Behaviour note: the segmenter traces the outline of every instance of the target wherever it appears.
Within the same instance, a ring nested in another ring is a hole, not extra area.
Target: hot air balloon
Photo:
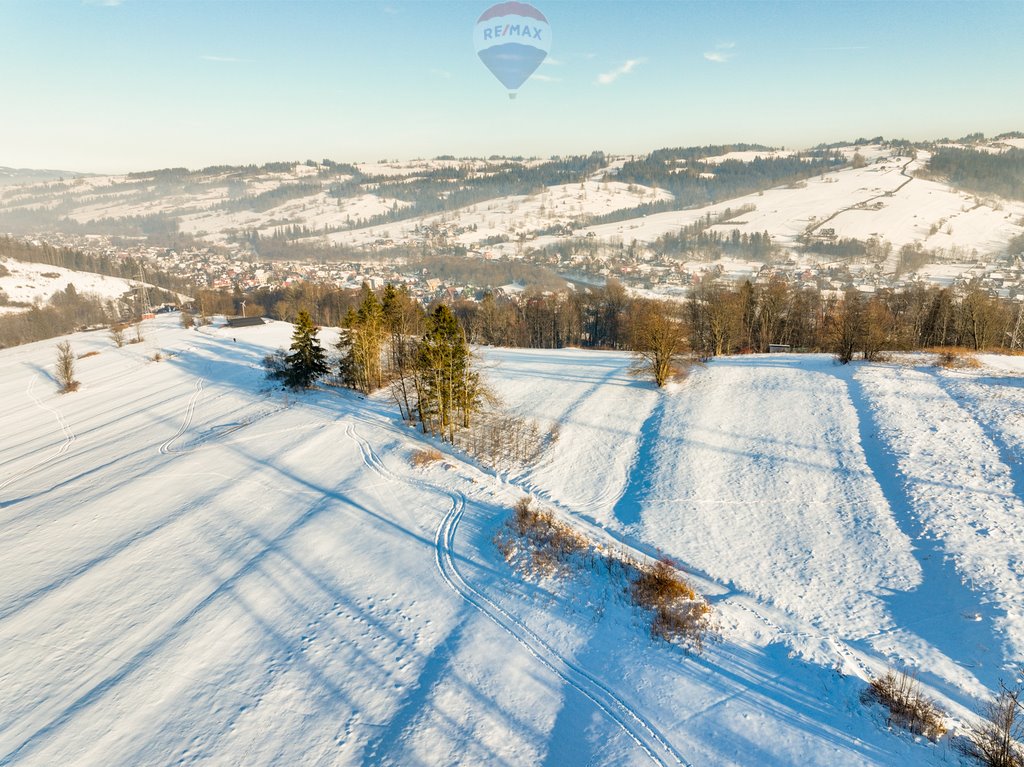
[[[474,44],[480,59],[502,84],[510,91],[509,98],[515,98],[515,92],[535,71],[550,51],[550,26],[542,13],[529,4],[520,2],[503,2],[492,6],[480,16],[474,30]]]

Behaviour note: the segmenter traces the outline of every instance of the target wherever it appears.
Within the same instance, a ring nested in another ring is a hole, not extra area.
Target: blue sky
[[[475,20],[491,3],[390,0],[379,2],[243,2],[168,0],[0,1],[0,165],[104,172],[308,158],[356,161],[440,155],[551,154],[648,151],[657,147],[747,141],[792,147],[872,135],[918,139],[1024,129],[1024,2],[828,2],[679,2],[534,0],[552,26],[552,53],[514,101],[478,59],[471,43]]]

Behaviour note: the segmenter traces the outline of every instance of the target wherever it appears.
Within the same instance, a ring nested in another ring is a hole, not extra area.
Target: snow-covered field
[[[55,341],[0,351],[0,591],[0,765],[276,764],[660,765],[955,765],[952,749],[886,730],[882,713],[859,703],[865,677],[893,663],[917,668],[927,689],[958,719],[1024,659],[1023,387],[1021,358],[986,357],[980,371],[952,372],[905,364],[836,366],[825,356],[774,355],[719,359],[662,392],[629,376],[626,354],[578,351],[482,350],[486,377],[512,410],[559,428],[559,438],[532,468],[496,476],[455,455],[419,470],[409,460],[425,439],[399,422],[388,401],[331,389],[291,395],[267,387],[258,363],[268,350],[288,344],[291,325],[185,331],[170,317],[145,323],[146,342],[118,349],[101,333],[70,336],[78,361],[79,392],[58,396],[52,377]],[[699,656],[653,640],[600,566],[565,581],[525,579],[506,565],[490,539],[524,491],[595,535],[643,553],[674,557],[713,604],[721,636]]]

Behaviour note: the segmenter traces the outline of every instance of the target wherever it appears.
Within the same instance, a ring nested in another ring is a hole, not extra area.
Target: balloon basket
[[[516,98],[517,94],[514,92],[510,92],[508,95],[510,100],[514,100]]]

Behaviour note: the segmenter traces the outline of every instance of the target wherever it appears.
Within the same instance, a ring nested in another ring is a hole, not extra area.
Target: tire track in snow
[[[33,401],[37,407],[52,414],[58,423],[64,436],[64,441],[55,453],[45,457],[32,466],[0,483],[0,491],[14,482],[27,476],[47,464],[66,454],[78,437],[76,435],[62,415],[57,409],[45,405],[33,392],[38,376],[32,375],[26,389],[26,393]]]
[[[203,391],[203,378],[197,378],[195,386],[195,390],[188,402],[182,423],[177,432],[170,438],[160,445],[159,450],[160,454],[176,454],[184,451],[172,450],[171,445],[181,437],[190,426],[193,418],[196,404]]]
[[[360,436],[352,424],[347,424],[346,433],[356,441],[366,467],[388,481],[403,482],[431,491],[445,493],[451,500],[451,507],[442,519],[435,532],[435,564],[446,585],[472,607],[483,614],[518,643],[539,662],[569,686],[589,700],[643,750],[654,764],[690,766],[652,723],[627,703],[610,688],[587,671],[561,655],[531,629],[466,581],[455,564],[454,544],[456,533],[466,507],[466,498],[461,492],[448,490],[423,481],[399,477],[389,470],[367,441]]]

